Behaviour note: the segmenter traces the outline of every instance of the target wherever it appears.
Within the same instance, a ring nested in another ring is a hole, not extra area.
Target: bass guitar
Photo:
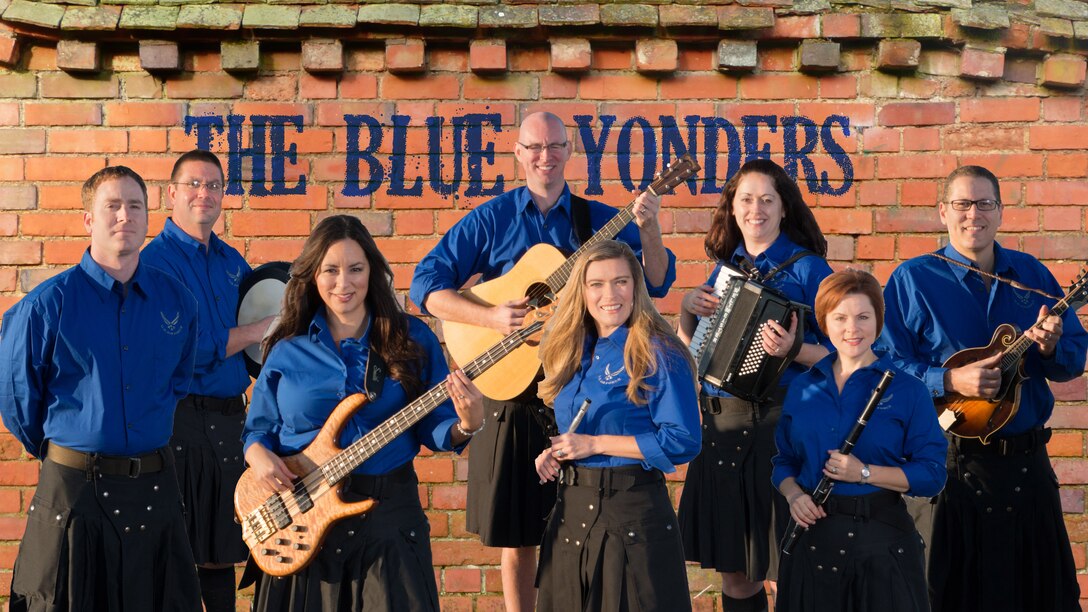
[[[1024,354],[1035,343],[1014,325],[1002,324],[996,329],[990,344],[984,347],[966,349],[953,354],[944,362],[943,367],[950,369],[960,367],[995,356],[1000,355],[1001,384],[995,396],[990,399],[966,396],[950,391],[934,401],[942,427],[954,435],[965,438],[977,438],[984,444],[988,444],[991,437],[1015,416],[1019,407],[1022,382],[1026,379],[1023,368]],[[1050,314],[1060,316],[1070,308],[1076,310],[1088,302],[1088,269],[1084,269],[1071,285],[1067,294],[1050,309]],[[1043,321],[1039,321],[1032,328],[1039,327]]]
[[[460,295],[476,303],[487,306],[493,306],[524,297],[530,297],[530,306],[542,306],[548,304],[566,283],[577,257],[591,245],[614,238],[634,217],[633,200],[567,259],[556,247],[546,244],[538,244],[530,248],[506,274],[463,290]],[[541,367],[536,346],[525,345],[509,354],[499,366],[490,370],[474,382],[484,395],[495,400],[506,400],[519,396],[537,378]],[[447,349],[455,363],[465,363],[473,359],[501,337],[500,333],[491,329],[452,321],[442,321],[442,328]],[[646,190],[656,195],[664,195],[699,171],[702,167],[689,155],[684,155],[667,166]]]
[[[243,540],[250,549],[252,559],[267,574],[274,576],[289,576],[305,567],[320,548],[328,528],[344,517],[367,513],[378,501],[372,499],[351,503],[342,501],[341,492],[345,478],[356,468],[447,400],[450,396],[444,382],[426,392],[346,448],[341,449],[337,442],[348,419],[368,402],[367,395],[360,393],[349,396],[337,405],[316,437],[304,451],[281,459],[294,474],[299,475],[290,491],[268,494],[268,486],[257,482],[250,468],[239,478],[234,497],[235,514],[242,528]],[[521,328],[504,337],[461,369],[471,379],[475,379],[512,351],[530,342],[537,343],[545,323],[554,311],[555,305],[531,311]]]

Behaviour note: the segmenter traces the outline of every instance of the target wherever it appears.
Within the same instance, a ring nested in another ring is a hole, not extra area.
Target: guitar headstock
[[[648,188],[657,195],[663,195],[672,191],[676,186],[685,181],[700,171],[701,167],[690,154],[685,154],[665,167]]]
[[[1070,308],[1075,311],[1088,303],[1088,267],[1082,267],[1081,271],[1077,278],[1071,283],[1067,295],[1067,301]]]

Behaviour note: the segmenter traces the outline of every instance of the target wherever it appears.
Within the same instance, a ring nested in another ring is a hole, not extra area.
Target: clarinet
[[[890,384],[895,375],[893,371],[886,370],[867,403],[839,450],[841,454],[846,455],[850,454],[873,412]],[[824,475],[811,496],[816,504],[822,506],[829,498],[836,481]],[[782,550],[784,554],[791,554],[801,531],[800,525],[791,517],[786,535],[782,544]]]

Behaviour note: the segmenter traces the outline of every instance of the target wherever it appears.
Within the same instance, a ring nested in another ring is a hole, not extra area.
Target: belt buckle
[[[1011,446],[1006,438],[1000,438],[998,441],[998,447],[999,455],[1004,457],[1009,455],[1013,452]]]
[[[141,472],[142,466],[142,459],[139,457],[129,457],[129,463],[128,478],[135,478],[139,477]]]

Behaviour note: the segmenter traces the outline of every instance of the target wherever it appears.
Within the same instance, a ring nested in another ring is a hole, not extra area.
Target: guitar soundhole
[[[550,304],[554,301],[554,296],[551,288],[546,283],[533,283],[528,288],[525,295],[530,298],[529,306],[537,308],[546,306]]]

